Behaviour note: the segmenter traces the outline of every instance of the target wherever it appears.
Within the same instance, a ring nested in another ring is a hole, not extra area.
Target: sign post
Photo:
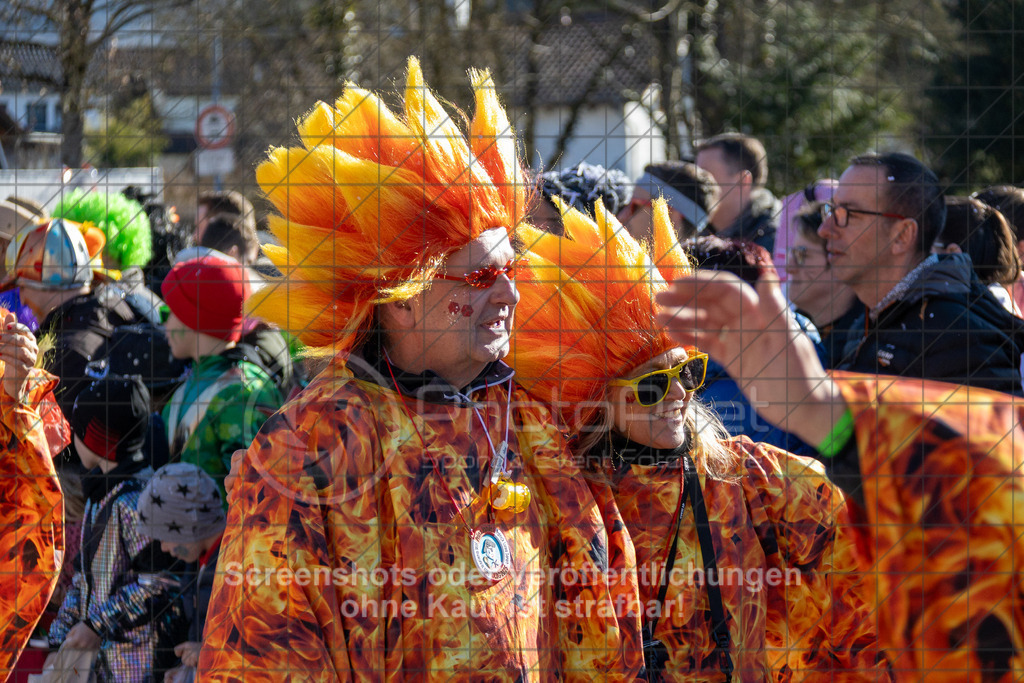
[[[229,109],[219,104],[211,104],[202,109],[197,118],[195,134],[199,148],[196,158],[196,172],[198,176],[214,176],[216,185],[220,186],[220,176],[230,173],[234,170],[234,154],[230,146],[235,132],[235,117]]]

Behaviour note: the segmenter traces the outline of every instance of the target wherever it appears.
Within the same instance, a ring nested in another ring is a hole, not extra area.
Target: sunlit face
[[[429,289],[409,302],[416,319],[415,328],[404,343],[421,344],[425,367],[444,377],[461,375],[468,366],[482,370],[486,364],[503,358],[508,352],[514,312],[520,297],[513,282],[506,274],[499,274],[492,285],[485,289],[476,288],[467,283],[438,279],[432,282]],[[488,266],[502,268],[516,256],[504,227],[484,231],[479,237],[449,256],[444,265],[444,274],[459,277]]]
[[[832,289],[832,275],[828,266],[828,261],[824,246],[809,239],[798,231],[794,236],[787,258],[786,270],[790,300],[799,308],[807,310],[813,302],[824,296],[830,296]]]
[[[631,201],[617,214],[617,218],[634,238],[640,241],[652,239],[654,215],[652,195],[645,189],[639,186],[634,188]],[[682,233],[684,220],[681,213],[669,207],[669,217],[677,236]]]
[[[716,216],[727,215],[737,215],[741,212],[745,200],[743,179],[746,172],[742,170],[736,171],[721,149],[717,147],[713,147],[699,151],[695,160],[697,166],[709,172],[714,178],[720,189],[720,194],[716,206],[712,208],[710,215],[711,222],[720,229],[725,229],[728,225],[720,225],[721,220],[716,220]]]
[[[857,165],[848,168],[842,175],[832,201],[836,205],[850,210],[847,226],[839,227],[831,216],[823,221],[819,234],[826,239],[828,257],[837,279],[849,285],[857,292],[859,287],[872,285],[877,281],[879,268],[895,264],[900,258],[893,253],[893,229],[896,219],[862,212],[891,212],[885,170],[880,166]]]
[[[196,351],[198,341],[196,332],[187,327],[172,311],[165,324],[165,331],[172,354],[175,358],[184,359],[194,358]]]
[[[613,428],[617,433],[639,444],[660,449],[675,449],[686,443],[687,434],[685,420],[692,393],[685,391],[678,379],[673,379],[667,397],[661,403],[647,407],[637,404],[632,388],[624,386],[610,386],[607,393]],[[674,348],[623,374],[623,379],[629,379],[652,371],[666,369],[676,366],[689,356],[683,348]]]

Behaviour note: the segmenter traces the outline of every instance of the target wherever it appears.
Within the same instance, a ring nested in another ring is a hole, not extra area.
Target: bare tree
[[[46,79],[34,74],[24,76],[55,89],[61,96],[62,134],[61,160],[64,165],[74,168],[82,166],[84,131],[84,116],[90,96],[90,70],[95,60],[118,34],[161,9],[183,4],[186,0],[7,0],[0,7],[0,20],[20,33],[30,35],[24,42],[54,46],[60,68],[58,73]],[[17,64],[13,64],[13,76],[20,77]]]

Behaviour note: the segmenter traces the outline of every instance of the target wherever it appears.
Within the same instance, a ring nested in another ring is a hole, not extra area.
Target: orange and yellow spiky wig
[[[575,431],[590,421],[597,409],[588,405],[602,400],[607,382],[679,345],[657,324],[655,294],[667,288],[670,281],[693,272],[689,260],[679,246],[663,199],[655,200],[654,245],[655,260],[599,202],[596,221],[575,210],[563,208],[564,238],[522,224],[515,233],[529,262],[516,277],[520,298],[512,335],[512,347],[507,361],[515,368],[517,381],[535,398],[556,407],[564,426]]]
[[[426,289],[446,255],[461,248],[490,228],[505,227],[510,233],[526,213],[526,188],[512,130],[488,71],[469,71],[475,94],[475,111],[466,137],[426,85],[417,59],[409,58],[402,114],[393,113],[376,95],[350,83],[333,107],[321,102],[297,123],[302,147],[273,149],[257,170],[257,182],[282,215],[270,218],[270,229],[283,246],[264,246],[265,253],[284,275],[251,297],[247,308],[252,314],[278,324],[312,349],[332,353],[351,351],[372,325],[372,310],[376,304],[405,300]]]

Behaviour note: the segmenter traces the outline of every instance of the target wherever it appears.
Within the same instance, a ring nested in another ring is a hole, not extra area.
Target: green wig
[[[112,194],[75,190],[60,201],[53,213],[53,217],[59,217],[80,223],[90,223],[102,230],[106,237],[105,253],[111,259],[117,262],[122,270],[134,266],[143,267],[150,261],[152,254],[152,239],[149,219],[141,204],[118,193]]]

